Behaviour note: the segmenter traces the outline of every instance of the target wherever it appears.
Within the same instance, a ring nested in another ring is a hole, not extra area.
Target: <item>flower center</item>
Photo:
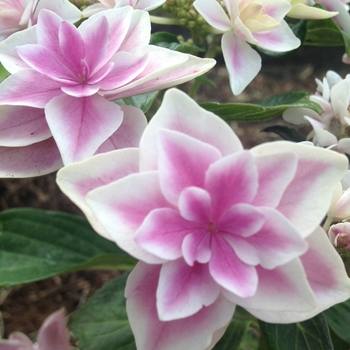
[[[213,222],[211,222],[207,225],[207,229],[211,234],[219,232],[218,231],[218,230]]]

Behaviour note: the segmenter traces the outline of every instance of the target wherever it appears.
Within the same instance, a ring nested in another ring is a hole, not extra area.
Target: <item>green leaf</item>
[[[135,96],[127,98],[125,98],[122,100],[124,104],[136,107],[140,109],[145,113],[147,112],[153,103],[157,96],[159,92],[160,91],[155,91],[157,92],[153,92],[145,94]]]
[[[305,137],[296,130],[292,128],[284,126],[278,125],[274,125],[276,126],[271,126],[264,129],[261,131],[268,132],[272,132],[278,135],[284,139],[289,141],[296,142],[300,142],[305,141]]]
[[[307,45],[318,46],[342,46],[345,44],[342,32],[340,28],[336,22],[331,18],[330,19],[316,20],[311,20],[307,21],[306,29],[307,31],[304,40],[303,44]],[[315,7],[326,9],[321,5],[316,3]]]
[[[76,312],[69,318],[68,326],[73,333],[74,337],[78,339],[78,345],[81,350],[135,350],[136,348],[133,335],[127,318],[124,293],[127,276],[114,279],[106,284],[94,295]]]
[[[103,238],[94,231],[85,219],[70,214],[32,209],[13,209],[0,213],[0,286],[6,287],[39,280],[62,273],[90,268],[111,269],[132,269],[136,262],[134,259],[118,248],[116,244]]]
[[[332,344],[328,327],[326,321],[321,313],[313,318],[304,322],[289,324],[271,324],[260,321],[259,322],[262,335],[268,346],[269,350],[334,350]]]
[[[10,74],[3,66],[0,62],[0,82],[1,82],[7,78]]]
[[[201,52],[205,52],[205,49],[199,47],[194,45],[189,45],[180,43],[176,35],[166,32],[158,32],[154,34],[152,34],[150,41],[150,45],[154,45],[166,48],[174,51],[178,51],[184,53],[197,54],[195,53]]]
[[[329,326],[337,336],[343,340],[350,345],[350,334],[349,330],[350,324],[350,298],[348,300],[342,303],[335,305],[329,309],[323,312],[326,320]]]
[[[320,114],[322,113],[321,107],[316,103],[307,98],[311,95],[305,92],[289,92],[289,93],[277,95],[262,101],[256,104],[242,103],[223,104],[212,102],[199,103],[202,107],[212,112],[227,121],[245,122],[260,121],[266,121],[282,114],[287,109],[293,107],[298,107],[309,108]]]
[[[245,337],[251,322],[249,321],[244,321],[233,319],[230,323],[223,336],[217,344],[215,345],[214,350],[238,350]]]

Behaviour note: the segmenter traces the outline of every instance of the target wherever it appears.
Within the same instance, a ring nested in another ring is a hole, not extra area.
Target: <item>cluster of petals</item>
[[[310,123],[313,128],[313,132],[308,136],[316,146],[330,148],[339,152],[350,154],[350,138],[346,137],[346,130],[350,124],[349,112],[350,98],[350,74],[343,80],[335,71],[328,71],[323,80],[316,79],[317,86],[317,90],[315,94],[310,96],[310,100],[319,104],[322,109],[321,115],[311,109],[305,108],[290,108],[283,113],[283,117],[286,121],[297,125],[305,123]]]
[[[0,131],[8,135],[9,143],[0,143],[0,151],[2,155],[1,176],[31,176],[56,170],[62,165],[81,160],[101,151],[112,150],[118,138],[115,134],[122,127],[129,130],[124,138],[128,138],[130,134],[139,134],[140,121],[144,127],[144,116],[138,117],[139,112],[131,112],[112,101],[127,97],[152,92],[188,81],[212,68],[215,63],[213,59],[203,59],[159,47],[148,45],[150,37],[150,22],[148,13],[127,6],[108,10],[95,14],[85,21],[77,28],[51,11],[41,9],[37,25],[12,35],[0,44],[0,60],[11,75],[0,84],[0,107],[2,114],[0,121]],[[127,114],[137,113],[131,120]]]
[[[79,9],[67,0],[1,0],[0,5],[0,42],[15,32],[28,28],[37,23],[38,15],[41,9],[47,9],[56,13],[66,20],[74,23],[75,22],[82,18],[82,14]]]
[[[138,148],[128,148],[98,155],[84,161],[69,165],[58,172],[57,182],[63,192],[81,208],[96,231],[103,236],[116,242],[120,247],[140,261],[130,275],[126,287],[127,311],[138,349],[209,349],[218,341],[233,316],[236,305],[240,305],[260,319],[274,323],[290,323],[307,319],[350,296],[350,283],[342,262],[319,225],[330,207],[334,189],[346,171],[348,162],[345,156],[328,150],[284,141],[260,145],[250,150],[244,150],[233,130],[221,119],[200,107],[183,92],[173,89],[165,93],[163,103],[144,131]]]
[[[0,340],[0,350],[71,350],[70,341],[70,335],[66,325],[64,310],[60,309],[49,316],[44,322],[38,332],[37,341],[34,345],[32,342],[27,336],[22,333],[18,332],[11,333],[8,340]]]
[[[350,222],[340,222],[342,223],[338,223],[331,226],[328,232],[329,240],[333,243],[335,247],[342,248],[347,249],[345,250],[350,250]]]
[[[292,7],[288,13],[288,17],[299,19],[308,19],[312,20],[325,19],[330,18],[336,16],[339,12],[329,11],[310,6],[314,4],[313,0],[290,0]]]
[[[150,11],[154,9],[159,7],[164,4],[166,0],[99,0],[99,2],[86,7],[83,11],[84,17],[89,17],[93,14],[104,10],[113,8],[117,7],[130,6],[136,9],[147,11]]]
[[[193,4],[196,9],[211,26],[223,33],[222,40],[222,50],[226,66],[229,72],[230,84],[233,94],[239,95],[261,70],[261,59],[259,55],[249,44],[254,45],[263,49],[278,52],[283,52],[293,50],[300,46],[300,41],[293,33],[284,19],[291,9],[291,3],[287,0],[224,0],[225,8],[223,8],[217,0],[196,0]]]

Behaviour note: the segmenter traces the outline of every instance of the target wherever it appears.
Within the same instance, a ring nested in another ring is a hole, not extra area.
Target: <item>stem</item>
[[[327,233],[330,227],[333,220],[332,217],[328,216],[326,221],[324,225],[323,224],[323,228],[325,231]]]
[[[170,18],[155,16],[151,15],[150,18],[151,22],[156,24],[167,25],[180,25],[180,20],[176,18]]]

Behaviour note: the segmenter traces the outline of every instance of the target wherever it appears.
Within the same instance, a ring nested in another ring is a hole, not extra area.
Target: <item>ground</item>
[[[81,272],[66,274],[42,281],[12,288],[0,290],[0,300],[2,319],[0,330],[5,336],[14,331],[20,331],[33,336],[48,315],[61,307],[65,307],[68,314],[84,303],[91,294],[109,280],[117,275],[117,271],[81,271]],[[315,48],[307,47],[290,56],[280,60],[264,57],[263,70],[240,96],[234,97],[231,92],[228,83],[228,79],[225,67],[219,63],[209,75],[220,89],[216,90],[206,87],[199,93],[199,100],[206,100],[222,102],[255,102],[276,94],[292,91],[303,91],[314,92],[316,85],[314,80],[316,77],[322,79],[327,70],[334,70],[344,76],[350,71],[350,67],[341,63],[342,48]],[[31,179],[6,179],[0,180],[0,209],[5,210],[10,208],[27,207],[64,211],[79,214],[79,210],[61,193],[55,183],[55,173],[42,177]],[[284,123],[280,118],[276,118],[267,124],[247,123],[233,126],[246,149],[266,141],[280,139],[277,135],[261,132],[265,126]]]

